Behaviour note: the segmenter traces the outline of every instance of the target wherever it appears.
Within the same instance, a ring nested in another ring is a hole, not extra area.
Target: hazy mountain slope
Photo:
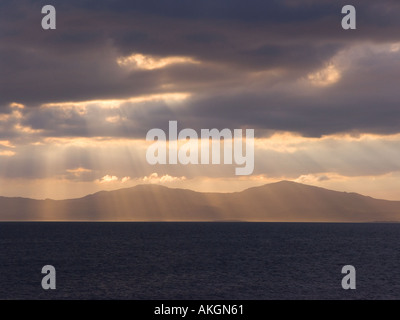
[[[248,189],[240,193],[233,201],[239,212],[245,210],[246,206],[248,211],[254,213],[256,219],[265,219],[269,221],[377,221],[383,221],[400,220],[400,202],[396,201],[391,201],[379,200],[353,193],[339,192],[292,182],[283,181],[281,182],[267,185],[255,188]]]
[[[155,185],[143,185],[130,188],[107,192],[101,192],[78,199],[56,201],[52,200],[35,200],[20,198],[8,198],[0,197],[0,221],[53,220],[96,221],[216,221],[227,220],[256,221],[284,221],[349,222],[400,221],[400,201],[379,200],[353,193],[339,192],[292,182],[283,181],[234,193],[202,193],[181,189],[173,189]]]

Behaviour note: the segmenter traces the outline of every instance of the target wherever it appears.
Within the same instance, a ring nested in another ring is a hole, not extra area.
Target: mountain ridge
[[[226,193],[208,192],[199,192],[187,189],[171,188],[158,185],[138,185],[133,187],[110,191],[100,191],[80,198],[60,200],[37,200],[25,198],[0,197],[0,221],[251,221],[274,222],[372,222],[377,221],[400,222],[400,201],[394,201],[378,199],[352,192],[335,191],[319,187],[284,180],[279,182],[249,188],[239,192]]]

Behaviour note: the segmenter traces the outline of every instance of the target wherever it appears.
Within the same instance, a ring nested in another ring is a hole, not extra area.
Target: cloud
[[[15,144],[14,146],[10,141],[6,140],[2,140],[4,141],[0,141],[0,146],[10,148],[15,148]]]
[[[115,183],[119,183],[123,184],[131,180],[132,179],[128,176],[126,176],[120,179],[117,176],[113,175],[106,175],[101,178],[102,179],[98,179],[94,182],[101,184]]]
[[[7,123],[0,132],[7,138],[16,135],[71,136],[105,136],[142,137],[149,129],[166,125],[171,119],[180,121],[183,126],[199,129],[211,126],[221,128],[254,127],[259,136],[275,130],[297,132],[307,136],[316,136],[353,131],[389,134],[397,132],[399,115],[396,80],[400,75],[399,68],[392,67],[399,64],[400,53],[397,49],[400,26],[398,19],[400,5],[394,1],[357,1],[353,4],[357,9],[357,20],[362,27],[351,33],[343,31],[340,26],[342,3],[330,1],[307,1],[300,4],[292,1],[270,2],[256,0],[249,4],[238,1],[197,1],[188,6],[179,1],[171,0],[164,3],[116,1],[111,7],[108,0],[89,4],[76,1],[52,3],[59,11],[57,32],[47,32],[31,26],[39,25],[35,2],[26,0],[17,2],[2,1],[1,30],[7,30],[0,35],[0,121]],[[135,103],[131,99],[137,97],[163,95],[184,93],[190,96],[178,113],[163,101]],[[116,104],[114,112],[99,110],[103,100]],[[81,108],[82,102],[100,106],[86,110]],[[10,104],[23,107],[10,113]],[[48,109],[41,106],[48,104],[61,107]],[[25,16],[24,21],[17,21],[11,17]],[[22,119],[15,118],[18,112],[22,115]],[[67,109],[65,103],[76,106]]]
[[[0,146],[0,151],[8,151],[7,154],[12,156],[2,156],[0,171],[0,179],[44,179],[55,178],[99,183],[104,176],[114,176],[119,179],[112,183],[122,183],[123,177],[131,177],[124,183],[132,184],[146,177],[147,181],[178,182],[173,178],[184,177],[188,180],[198,177],[225,178],[234,176],[234,165],[149,165],[146,160],[146,150],[151,143],[142,139],[70,137],[66,138],[46,138],[40,142],[26,142],[8,147]],[[271,179],[280,178],[295,179],[302,175],[335,173],[345,176],[365,176],[380,175],[400,171],[400,139],[399,134],[393,135],[332,135],[319,138],[297,135],[287,132],[273,135],[269,137],[255,139],[255,159],[254,176],[264,175]],[[157,177],[151,175],[157,173]]]
[[[108,183],[118,181],[118,177],[109,175],[107,175],[103,176],[100,180],[99,178],[98,183]]]
[[[312,175],[302,175],[293,181],[295,181],[300,183],[309,184],[315,184],[321,182],[330,180],[330,177],[326,174],[319,175],[315,175],[311,174]]]
[[[279,81],[272,85],[267,78],[286,77],[278,72],[263,73],[231,81],[228,89],[220,91],[211,88],[206,94],[198,92],[194,94],[180,92],[106,100],[94,100],[58,103],[53,101],[36,108],[20,108],[8,106],[0,116],[1,126],[0,131],[4,139],[26,137],[30,139],[45,137],[110,137],[143,138],[151,128],[167,128],[169,120],[177,120],[179,125],[197,130],[204,128],[230,128],[251,127],[255,129],[256,136],[267,136],[276,131],[294,132],[306,136],[320,136],[346,132],[393,134],[399,132],[399,114],[396,80],[400,75],[393,66],[400,62],[400,51],[393,51],[393,44],[365,44],[354,46],[333,56],[332,62],[312,72],[283,82]],[[183,88],[178,84],[172,84],[176,90]],[[262,86],[266,82],[270,84]]]
[[[59,179],[76,182],[92,182],[96,174],[97,173],[90,169],[82,167],[76,167],[67,169],[66,168],[64,173],[60,174],[59,173],[62,169],[61,167],[56,169],[54,168],[53,170],[58,172],[53,172]],[[48,175],[47,179],[53,178],[52,173]]]
[[[308,80],[313,84],[317,86],[328,86],[333,84],[339,81],[340,79],[340,73],[334,65],[330,65],[325,68],[316,72],[312,73],[307,76]]]
[[[177,177],[171,176],[167,174],[162,176],[159,176],[158,173],[152,173],[152,174],[143,178],[142,181],[146,183],[157,184],[169,183],[173,182],[177,182],[186,180],[186,177],[182,176],[183,177]]]
[[[6,150],[0,150],[0,156],[12,157],[13,156],[16,154],[14,151]]]
[[[156,57],[149,55],[145,55],[138,53],[134,53],[129,56],[125,57],[121,57],[116,60],[119,66],[128,68],[133,69],[137,68],[140,69],[151,70],[163,68],[175,64],[196,63],[200,62],[196,61],[189,57],[181,57],[177,56],[167,57]]]
[[[92,172],[92,170],[80,167],[79,168],[71,169],[67,169],[66,171],[70,173],[72,173],[76,175],[79,175],[86,172]]]
[[[128,176],[126,176],[121,179],[121,183],[124,183],[129,181],[130,180],[132,179]]]

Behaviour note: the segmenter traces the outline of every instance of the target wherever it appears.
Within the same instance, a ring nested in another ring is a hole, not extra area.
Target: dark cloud
[[[357,10],[357,30],[345,31],[340,28],[342,1],[254,1],[250,3],[241,0],[173,1],[51,1],[57,10],[57,31],[43,31],[40,26],[41,7],[48,3],[44,1],[5,1],[0,3],[0,113],[10,112],[9,103],[14,102],[26,104],[20,124],[39,131],[41,136],[87,136],[144,137],[148,130],[155,127],[167,128],[168,120],[178,120],[182,127],[203,128],[212,127],[221,128],[254,127],[258,135],[266,135],[275,130],[295,131],[310,137],[345,131],[386,133],[398,133],[400,114],[397,93],[399,75],[399,54],[373,53],[352,60],[352,65],[344,71],[339,82],[327,88],[318,88],[306,93],[296,83],[311,73],[323,68],[340,52],[358,44],[393,42],[398,41],[400,34],[400,4],[396,1],[352,1]],[[177,112],[162,102],[123,105],[118,111],[91,108],[85,115],[73,110],[38,108],[42,103],[104,99],[116,99],[167,92],[190,92],[191,96]],[[126,70],[117,65],[116,58],[136,52],[158,57],[173,56],[190,56],[202,64],[177,65],[155,70]],[[4,139],[21,134],[15,128],[16,118],[2,123],[1,133]],[[120,116],[124,121],[110,122],[105,119]]]

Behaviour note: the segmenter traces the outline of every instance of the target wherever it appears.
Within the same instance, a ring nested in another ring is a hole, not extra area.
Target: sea
[[[43,222],[1,222],[0,227],[0,300],[23,300],[51,299],[86,300],[351,300],[390,299],[396,300],[400,298],[400,224],[390,223],[261,223],[227,222]],[[42,288],[42,267],[51,264],[55,269],[55,290]],[[342,273],[342,267],[352,265],[355,271],[355,289],[343,289],[342,280],[347,274]]]

